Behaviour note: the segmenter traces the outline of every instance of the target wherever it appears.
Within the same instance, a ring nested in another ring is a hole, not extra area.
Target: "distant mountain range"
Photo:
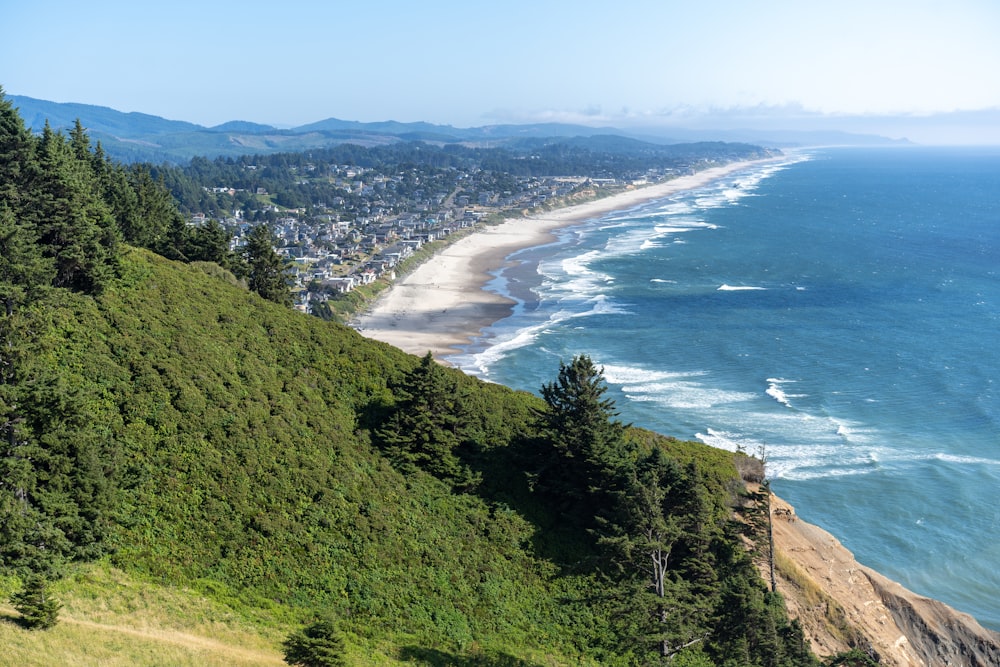
[[[10,94],[9,98],[19,111],[27,126],[37,133],[47,122],[55,129],[70,129],[79,118],[93,141],[100,141],[107,154],[125,162],[182,163],[196,156],[209,157],[306,151],[346,143],[374,146],[404,141],[421,141],[440,144],[457,143],[479,146],[514,146],[527,140],[595,139],[593,150],[634,150],[634,143],[609,141],[608,137],[618,137],[660,145],[705,141],[743,142],[770,147],[786,147],[808,145],[884,145],[906,143],[879,135],[826,130],[727,130],[695,129],[627,130],[616,128],[553,123],[492,125],[470,128],[460,128],[423,122],[404,123],[392,121],[366,123],[332,118],[289,129],[281,129],[268,125],[236,120],[212,127],[135,112],[121,112],[107,107],[73,103],[59,103]]]

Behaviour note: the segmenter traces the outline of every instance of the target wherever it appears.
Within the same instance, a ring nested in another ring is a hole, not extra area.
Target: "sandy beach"
[[[492,278],[490,272],[503,267],[507,257],[517,250],[544,244],[554,240],[553,230],[601,216],[613,211],[623,210],[688,189],[698,187],[732,172],[766,160],[736,162],[586,203],[567,207],[535,216],[508,219],[498,225],[485,227],[449,246],[397,282],[378,299],[367,312],[357,317],[352,324],[364,336],[389,343],[407,352],[421,356],[430,351],[436,359],[458,353],[487,327],[512,313],[513,302],[483,288]]]

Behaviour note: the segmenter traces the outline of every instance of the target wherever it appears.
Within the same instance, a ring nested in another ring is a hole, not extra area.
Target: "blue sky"
[[[707,113],[744,120],[755,115],[906,114],[1000,108],[1000,3],[995,0],[632,0],[609,1],[507,0],[503,2],[354,0],[112,2],[108,1],[4,0],[0,4],[0,83],[6,92],[56,101],[89,103],[211,125],[238,119],[289,126],[325,119],[426,121],[463,126],[546,120],[625,126],[696,123]]]

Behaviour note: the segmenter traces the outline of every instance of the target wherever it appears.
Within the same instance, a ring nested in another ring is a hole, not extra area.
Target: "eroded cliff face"
[[[975,619],[938,601],[917,595],[871,569],[857,563],[852,553],[830,534],[817,526],[798,520],[792,507],[773,495],[771,506],[778,590],[784,595],[791,617],[799,619],[814,651],[823,657],[856,647],[876,653],[882,664],[903,667],[1000,667],[1000,634],[983,628]]]

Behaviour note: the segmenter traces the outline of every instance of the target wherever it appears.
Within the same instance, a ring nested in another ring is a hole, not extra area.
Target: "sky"
[[[7,94],[112,107],[210,126],[237,119],[290,127],[325,119],[423,121],[466,127],[512,122],[554,121],[623,127],[759,122],[761,118],[918,117],[940,112],[1000,109],[1000,3],[996,0],[506,0],[502,1],[403,0],[216,0],[153,2],[94,0],[0,0],[0,84]]]

